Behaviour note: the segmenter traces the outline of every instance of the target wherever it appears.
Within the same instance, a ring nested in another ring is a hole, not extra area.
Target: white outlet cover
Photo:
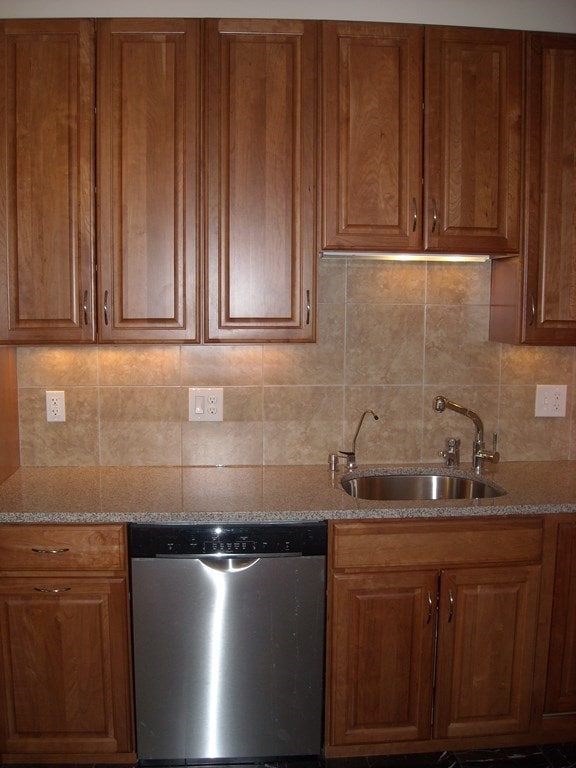
[[[45,394],[46,398],[46,418],[47,422],[66,422],[65,397],[65,392],[61,390],[47,390]]]
[[[223,421],[223,388],[213,387],[201,387],[196,388],[189,388],[189,421],[193,422],[218,421]]]
[[[565,417],[566,413],[567,385],[536,385],[535,412],[535,417]]]

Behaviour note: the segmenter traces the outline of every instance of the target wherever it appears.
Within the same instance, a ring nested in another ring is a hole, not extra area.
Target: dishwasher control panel
[[[234,523],[210,524],[129,524],[129,551],[131,557],[233,557],[299,555],[326,555],[327,527],[325,522],[305,523],[278,523],[238,524]]]

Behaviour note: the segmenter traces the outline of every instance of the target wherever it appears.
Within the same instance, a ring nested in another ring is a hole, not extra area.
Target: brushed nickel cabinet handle
[[[109,325],[108,316],[108,290],[106,290],[104,294],[104,319],[105,325]]]
[[[531,293],[530,296],[529,325],[531,326],[534,325],[536,318],[536,305],[535,298],[533,293]]]
[[[32,550],[34,553],[56,555],[64,553],[69,551],[69,548],[50,549],[34,548],[33,546]]]
[[[449,608],[448,623],[449,623],[453,620],[454,614],[454,609],[455,605],[454,596],[452,590],[450,590],[449,593]]]
[[[72,589],[70,587],[54,588],[49,588],[35,587],[34,590],[42,593],[57,594],[69,591]]]
[[[434,233],[435,232],[438,220],[438,213],[436,201],[434,198],[432,202],[433,208],[433,217],[432,230],[430,230]]]
[[[310,325],[311,313],[310,292],[310,290],[306,290],[306,325]]]
[[[414,196],[412,201],[413,205],[413,220],[412,231],[414,232],[416,231],[418,218],[417,202],[415,197]]]
[[[431,620],[432,620],[433,610],[433,600],[432,595],[430,591],[428,591],[428,614],[426,624],[430,624]]]

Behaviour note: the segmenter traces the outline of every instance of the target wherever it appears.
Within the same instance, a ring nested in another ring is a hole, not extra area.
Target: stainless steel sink
[[[430,500],[490,498],[505,495],[505,491],[478,478],[472,479],[464,476],[432,473],[394,474],[356,474],[351,477],[344,477],[341,481],[342,488],[351,496],[359,499],[389,501],[396,500]]]

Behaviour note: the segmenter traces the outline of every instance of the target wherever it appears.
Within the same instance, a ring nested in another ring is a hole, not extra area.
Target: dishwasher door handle
[[[229,573],[233,572],[244,571],[252,567],[259,562],[260,558],[241,558],[223,557],[221,558],[198,558],[200,563],[206,568],[220,572],[224,572]]]

